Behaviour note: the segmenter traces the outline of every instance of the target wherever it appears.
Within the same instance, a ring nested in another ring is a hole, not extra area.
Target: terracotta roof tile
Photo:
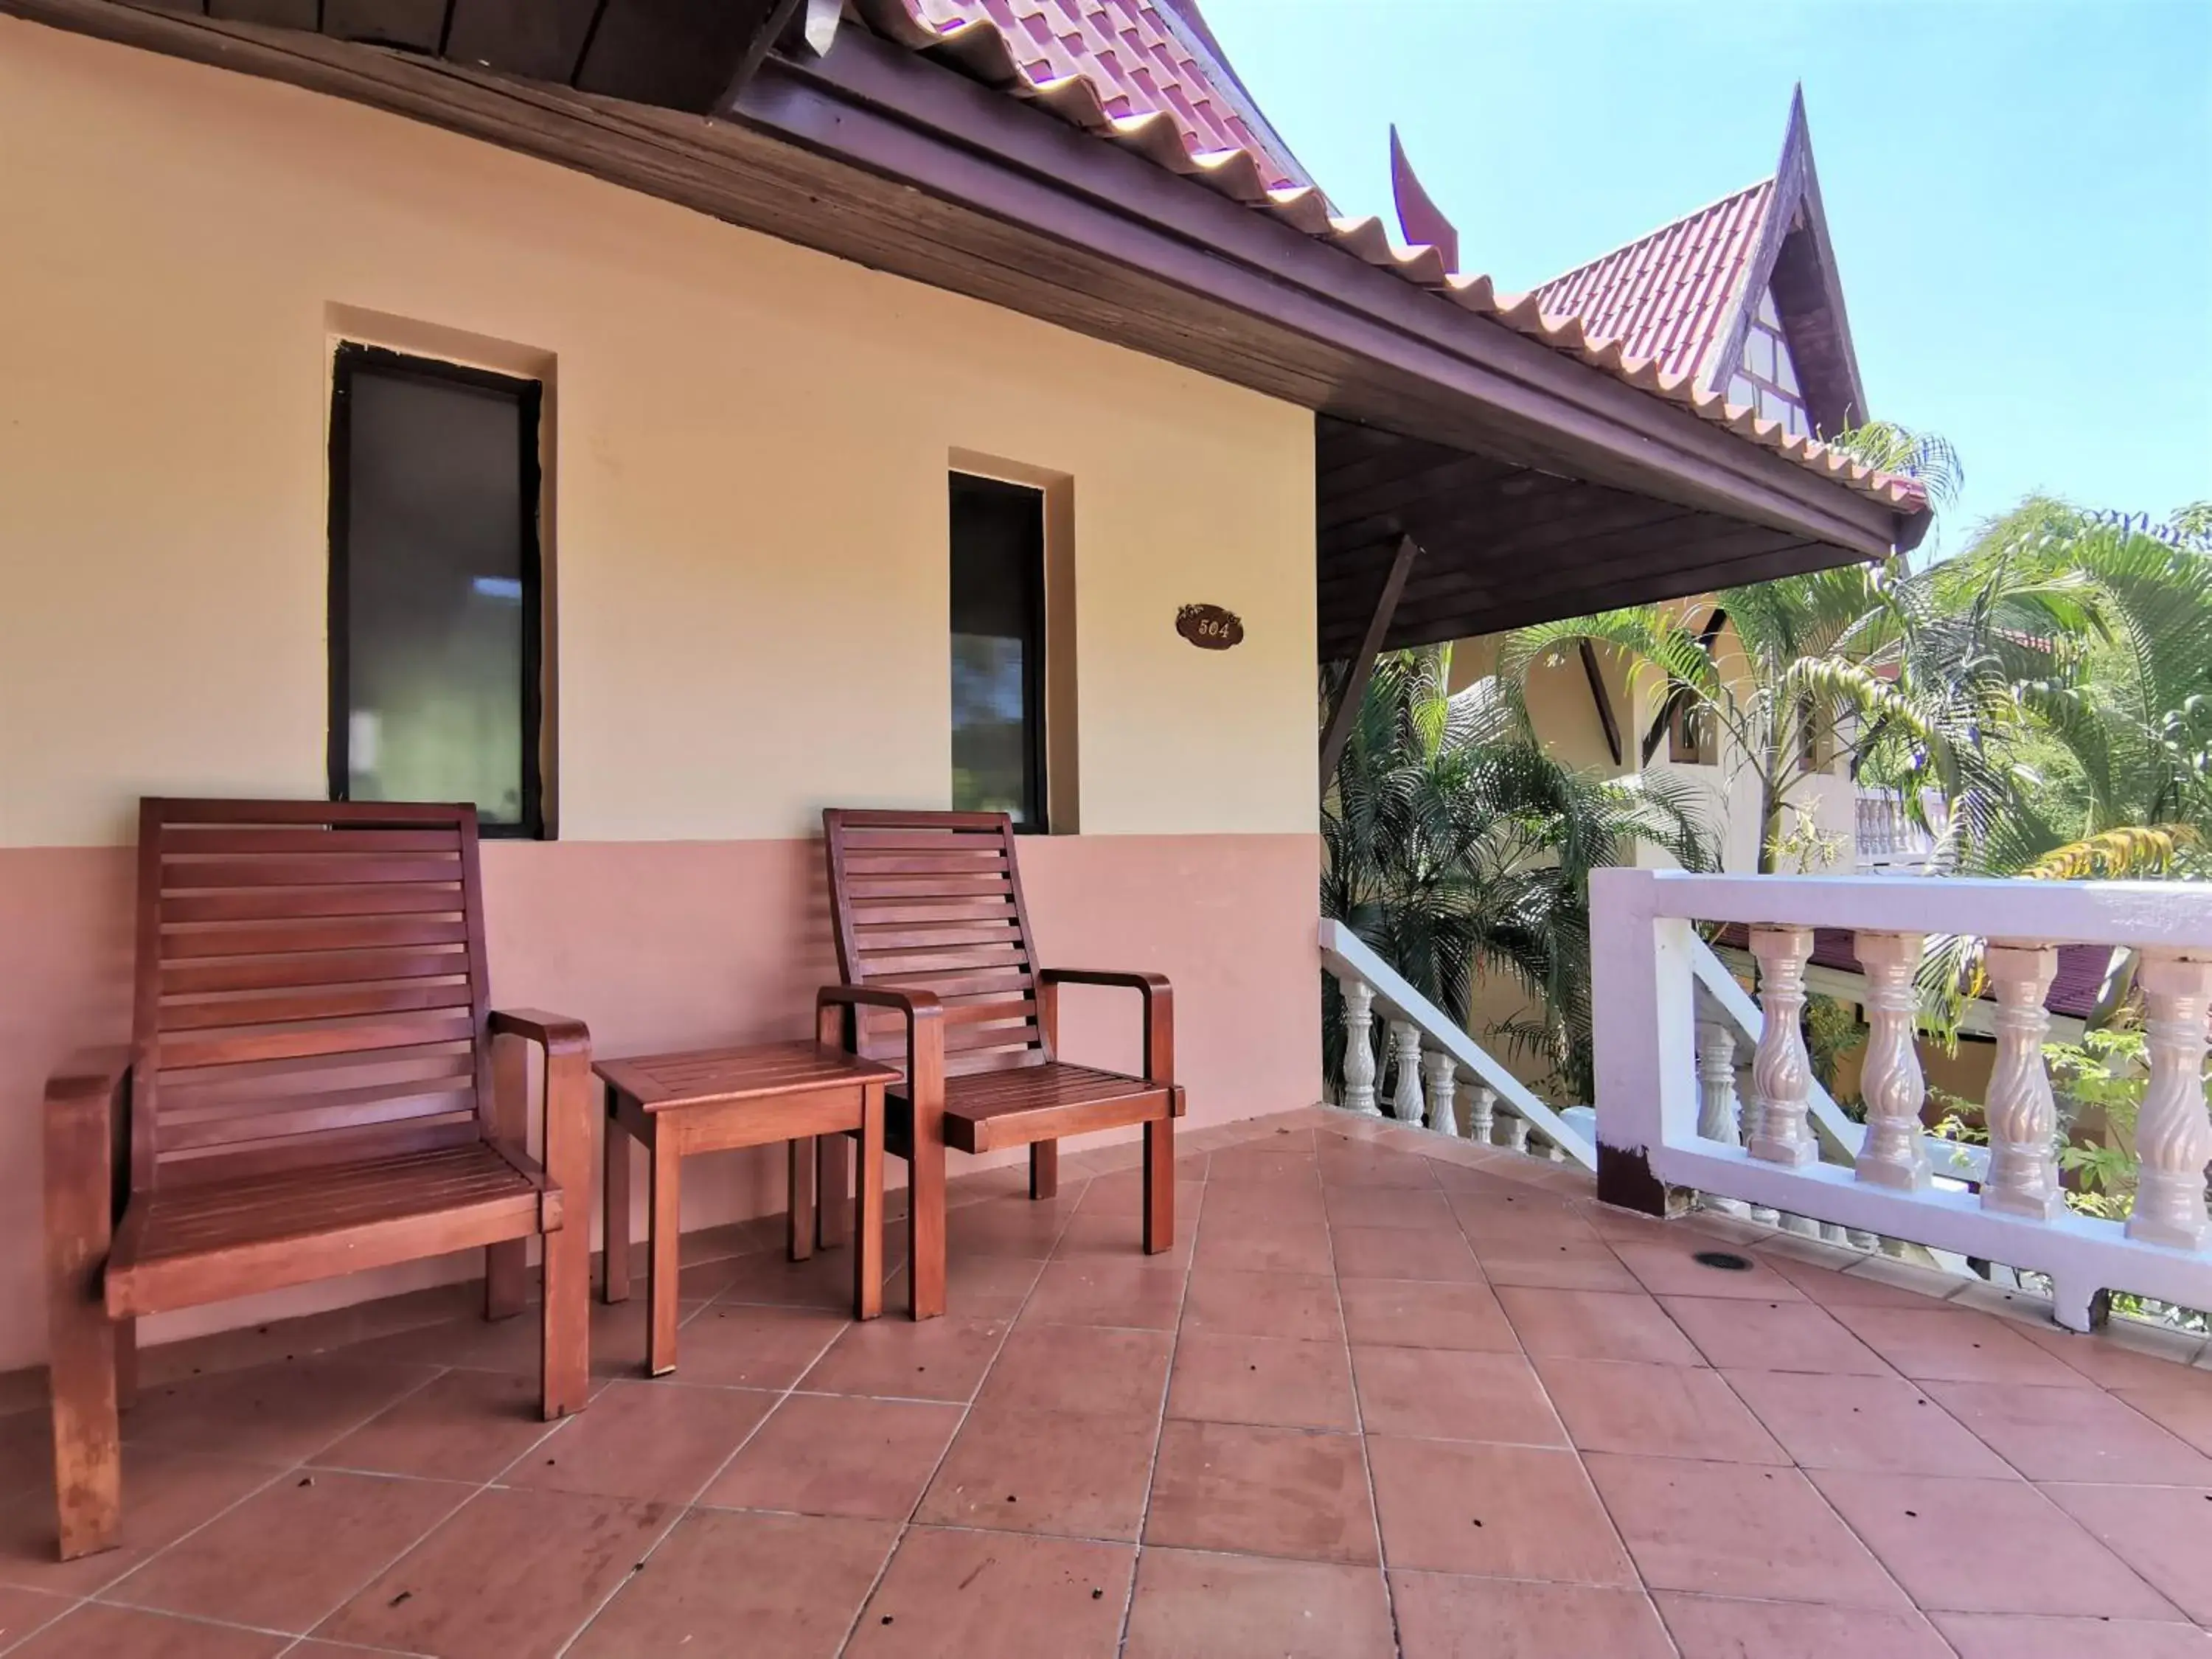
[[[1377,217],[1338,218],[1323,194],[1296,171],[1285,149],[1247,141],[1267,126],[1262,114],[1241,98],[1225,64],[1218,78],[1168,19],[1173,0],[851,0],[868,26],[886,38],[946,62],[985,83],[1042,106],[1062,119],[1381,268],[1713,422],[1887,506],[1911,512],[1926,504],[1917,481],[1877,472],[1825,444],[1730,404],[1656,352],[1575,316],[1549,315],[1538,294],[1500,293],[1489,276],[1451,272],[1435,247],[1396,245]],[[1103,58],[1119,42],[1123,51],[1174,64],[1188,108],[1164,96],[1149,71],[1129,72],[1125,58],[1109,70]],[[1068,21],[1049,53],[1040,48],[1023,20],[1035,15]]]
[[[1593,333],[1620,339],[1631,354],[1652,357],[1667,374],[1698,374],[1713,349],[1752,258],[1774,186],[1767,179],[1537,287],[1534,295],[1547,314],[1578,319]]]

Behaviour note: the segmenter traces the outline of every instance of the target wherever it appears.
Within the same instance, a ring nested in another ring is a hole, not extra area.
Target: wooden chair
[[[588,1034],[579,1022],[532,1011],[489,1012],[476,813],[468,806],[147,799],[142,805],[132,1047],[77,1055],[47,1085],[45,1183],[53,1433],[61,1557],[69,1559],[114,1544],[121,1503],[118,1412],[134,1389],[137,1317],[477,1246],[487,1248],[486,1316],[519,1313],[527,1299],[526,1239],[544,1236],[543,1410],[548,1419],[582,1408],[587,1385],[589,1226],[580,1206],[564,1226],[565,1203],[589,1190],[592,1123]],[[544,1169],[526,1156],[526,1053],[520,1038],[544,1051]]]
[[[945,1311],[945,1149],[975,1153],[1027,1145],[1032,1200],[1056,1193],[1060,1137],[1140,1123],[1144,1130],[1142,1246],[1155,1254],[1173,1246],[1173,1119],[1184,1112],[1184,1092],[1174,1081],[1172,992],[1159,974],[1040,968],[1024,902],[1011,821],[1006,814],[829,809],[823,817],[842,986],[823,988],[817,998],[820,1040],[905,1066],[906,1083],[887,1100],[886,1147],[909,1161],[908,1214],[911,1307],[916,1319]],[[1057,1056],[1058,988],[1073,983],[1134,988],[1141,996],[1145,1075],[1134,1077],[1063,1062]],[[825,1240],[842,1233],[845,1141],[823,1142],[822,1224]]]

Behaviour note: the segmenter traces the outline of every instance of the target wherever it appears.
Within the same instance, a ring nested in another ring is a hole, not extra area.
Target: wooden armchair
[[[1173,1246],[1173,1120],[1185,1112],[1184,1092],[1174,1081],[1173,1006],[1169,981],[1156,974],[1039,968],[1024,902],[1011,819],[1002,813],[828,810],[823,818],[842,984],[818,993],[820,1038],[905,1067],[907,1083],[887,1100],[886,1147],[909,1161],[908,1214],[911,1306],[917,1319],[945,1311],[945,1152],[948,1147],[972,1153],[1027,1145],[1032,1199],[1055,1194],[1059,1137],[1142,1123],[1144,1133],[1142,1241],[1148,1254]],[[1057,990],[1068,983],[1130,988],[1141,997],[1145,1074],[1137,1078],[1061,1061],[1057,1056]],[[839,1230],[835,1204],[846,1190],[842,1139],[823,1177],[825,1235]]]
[[[142,805],[132,1047],[77,1055],[49,1081],[46,1108],[45,1194],[54,1449],[61,1556],[67,1559],[113,1545],[121,1504],[118,1411],[133,1393],[137,1317],[477,1246],[487,1249],[486,1316],[520,1313],[527,1298],[526,1239],[544,1236],[543,1410],[548,1419],[582,1408],[587,1388],[589,1226],[581,1210],[563,1225],[566,1203],[589,1190],[592,1123],[588,1035],[580,1022],[532,1011],[489,1012],[476,813],[468,806],[147,799]],[[544,1169],[526,1156],[526,1042],[544,1051]]]

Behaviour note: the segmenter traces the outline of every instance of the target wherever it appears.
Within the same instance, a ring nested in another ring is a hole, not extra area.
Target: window
[[[1718,763],[1713,734],[1713,724],[1710,709],[1684,695],[1674,700],[1669,719],[1669,760],[1678,763],[1706,765]]]
[[[950,481],[952,775],[952,805],[957,811],[1006,811],[1023,830],[1046,829],[1044,494],[1038,489],[954,472]]]
[[[473,801],[485,834],[534,836],[544,834],[540,745],[539,384],[348,343],[337,350],[331,430],[330,788],[333,799]]]

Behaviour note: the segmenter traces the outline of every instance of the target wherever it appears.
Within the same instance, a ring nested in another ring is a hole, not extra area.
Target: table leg
[[[787,1246],[789,1259],[796,1262],[811,1259],[815,1238],[815,1137],[799,1137],[787,1142],[788,1170]]]
[[[611,1304],[625,1302],[630,1295],[631,1271],[629,1263],[632,1218],[630,1137],[615,1113],[612,1087],[607,1090],[603,1169],[604,1211],[603,1273],[602,1299]]]
[[[867,1320],[878,1317],[882,1310],[883,1291],[884,1089],[880,1084],[864,1088],[857,1187],[854,1249],[855,1319]],[[834,1138],[842,1149],[845,1137]],[[841,1173],[844,1160],[841,1152],[838,1159]]]
[[[679,1311],[678,1294],[681,1155],[674,1135],[658,1134],[652,1150],[649,1281],[649,1323],[647,1370],[652,1376],[664,1375],[674,1370]]]
[[[836,1248],[846,1243],[851,1228],[851,1169],[847,1155],[848,1136],[838,1133],[818,1138],[817,1170],[819,1178],[817,1213],[817,1240],[821,1248]]]

